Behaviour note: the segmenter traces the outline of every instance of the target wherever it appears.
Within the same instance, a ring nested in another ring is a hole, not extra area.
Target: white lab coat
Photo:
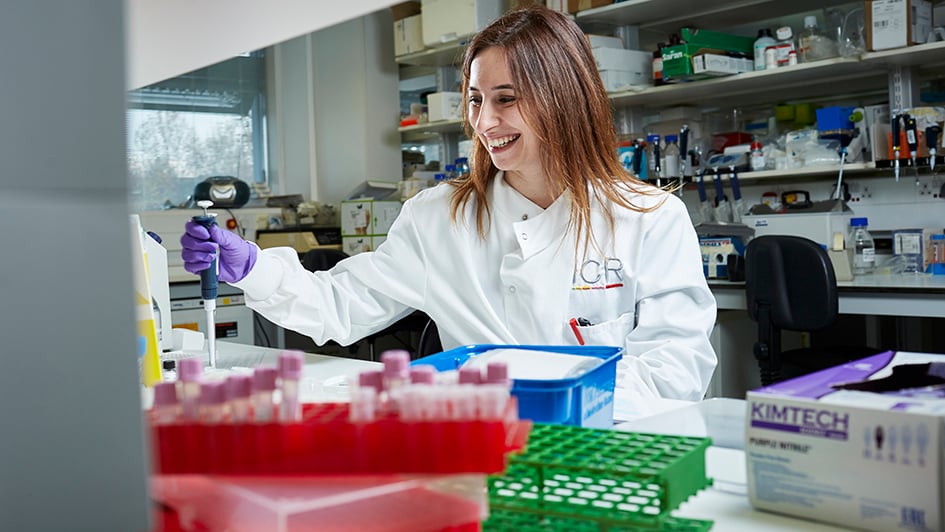
[[[716,317],[716,303],[705,281],[697,237],[682,201],[670,194],[661,208],[645,214],[623,209],[616,213],[616,237],[611,237],[599,205],[595,205],[592,222],[603,253],[586,253],[575,267],[575,236],[568,230],[570,195],[566,193],[544,211],[510,187],[499,173],[489,191],[493,215],[485,241],[478,238],[472,207],[468,205],[458,224],[451,222],[449,203],[452,187],[443,185],[428,189],[406,202],[383,244],[376,251],[354,255],[328,271],[309,272],[303,269],[294,248],[262,249],[251,273],[236,285],[244,291],[247,305],[277,324],[309,336],[319,345],[330,339],[345,345],[378,331],[419,308],[436,322],[444,349],[479,343],[558,345],[578,344],[568,321],[580,316],[593,324],[579,329],[587,345],[624,346],[624,357],[619,366],[618,384],[636,396],[698,400],[703,397],[717,362],[709,337]],[[649,206],[660,199],[655,196],[638,196],[635,203]]]

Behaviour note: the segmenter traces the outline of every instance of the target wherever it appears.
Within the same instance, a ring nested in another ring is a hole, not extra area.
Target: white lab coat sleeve
[[[287,247],[261,250],[249,275],[233,285],[243,290],[248,306],[276,324],[309,336],[319,345],[329,340],[347,345],[383,329],[422,305],[425,292],[423,250],[408,201],[389,232],[388,238],[376,251],[357,254],[343,260],[330,270],[311,272],[304,269],[295,250]]]
[[[637,280],[636,325],[626,336],[624,357],[618,364],[618,386],[625,388],[631,397],[658,397],[689,400],[703,400],[718,360],[709,339],[716,319],[716,303],[704,277],[701,254],[697,236],[682,201],[671,194],[663,206],[642,218],[647,224],[644,240],[640,248],[643,255]]]

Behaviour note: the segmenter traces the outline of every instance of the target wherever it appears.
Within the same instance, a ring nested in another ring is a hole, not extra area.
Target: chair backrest
[[[327,270],[331,268],[340,261],[349,256],[342,251],[329,248],[314,248],[304,253],[301,258],[301,262],[304,268],[309,271],[316,271]]]
[[[760,309],[766,306],[770,309],[768,316],[773,327],[793,331],[812,331],[824,328],[834,323],[838,313],[838,298],[835,273],[829,256],[820,245],[804,237],[784,235],[764,235],[751,240],[747,246],[745,255],[747,308],[752,319],[758,321]]]
[[[423,329],[418,342],[417,357],[422,358],[443,351],[436,324],[431,318],[426,324]]]

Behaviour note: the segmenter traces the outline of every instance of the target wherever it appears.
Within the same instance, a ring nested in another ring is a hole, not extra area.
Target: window
[[[256,51],[133,91],[128,93],[127,139],[132,211],[153,210],[189,205],[195,186],[209,176],[234,176],[252,185],[267,185],[265,119],[265,68],[263,51]]]

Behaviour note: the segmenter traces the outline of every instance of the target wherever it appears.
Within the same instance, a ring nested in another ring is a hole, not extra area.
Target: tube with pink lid
[[[154,397],[152,407],[152,419],[155,424],[170,424],[176,422],[178,418],[180,408],[177,393],[176,383],[170,382],[161,382],[154,385],[153,389],[154,393]]]
[[[267,423],[274,421],[274,402],[273,393],[276,388],[276,382],[277,372],[276,368],[267,366],[262,366],[255,368],[252,379],[252,401],[254,420],[260,423]]]
[[[200,418],[203,423],[208,424],[218,424],[224,422],[224,408],[226,403],[225,382],[219,381],[213,382],[203,382],[200,386]]]
[[[181,416],[184,421],[197,421],[199,418],[199,412],[200,382],[203,371],[203,364],[202,359],[195,357],[181,359],[178,363],[178,382],[179,384],[178,395],[181,405]]]
[[[231,421],[235,423],[243,423],[249,421],[250,413],[250,399],[252,391],[252,378],[248,375],[232,375],[227,380],[227,400],[229,405]]]
[[[388,350],[382,354],[384,390],[387,396],[387,405],[393,410],[397,409],[402,388],[410,382],[409,368],[410,354],[404,350]]]
[[[281,397],[279,413],[279,421],[285,423],[302,421],[301,406],[299,394],[299,382],[302,376],[303,354],[298,351],[283,351],[278,357],[278,367],[281,386]]]

